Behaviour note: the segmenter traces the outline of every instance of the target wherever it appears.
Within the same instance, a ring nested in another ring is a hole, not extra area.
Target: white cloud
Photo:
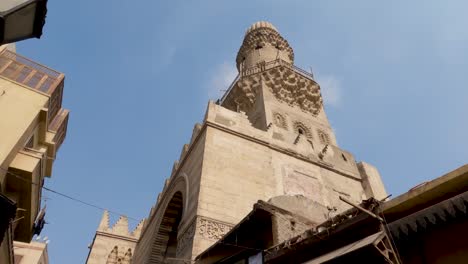
[[[222,96],[228,88],[237,75],[237,70],[233,64],[225,61],[221,64],[217,66],[208,82],[208,97],[215,100],[221,98]]]
[[[323,96],[324,104],[329,106],[338,107],[341,103],[342,92],[341,87],[340,81],[335,77],[331,75],[323,75],[317,77],[317,82],[320,84],[322,96]]]

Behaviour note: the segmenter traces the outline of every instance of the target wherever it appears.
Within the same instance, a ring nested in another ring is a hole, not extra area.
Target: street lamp
[[[0,0],[0,45],[35,37],[36,39],[41,37],[47,11],[47,0]]]

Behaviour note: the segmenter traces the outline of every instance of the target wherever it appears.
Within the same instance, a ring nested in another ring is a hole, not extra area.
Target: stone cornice
[[[118,235],[109,233],[108,232],[96,231],[96,235],[106,236],[109,237],[121,240],[124,240],[137,243],[138,241],[138,239],[125,236]]]
[[[237,136],[250,141],[260,144],[269,148],[277,151],[294,157],[298,159],[318,166],[325,169],[329,170],[346,177],[355,180],[362,181],[362,179],[351,174],[343,170],[336,168],[331,164],[326,162],[317,160],[313,160],[312,158],[301,155],[295,152],[281,147],[273,144],[267,141],[262,140],[233,130],[220,125],[211,121],[207,121],[206,126],[212,127]]]

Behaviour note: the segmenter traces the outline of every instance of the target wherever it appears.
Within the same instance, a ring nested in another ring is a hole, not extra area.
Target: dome
[[[262,28],[269,28],[277,32],[279,31],[269,22],[265,21],[258,21],[250,26],[247,30],[245,34],[246,35],[247,35],[251,32],[257,29]]]

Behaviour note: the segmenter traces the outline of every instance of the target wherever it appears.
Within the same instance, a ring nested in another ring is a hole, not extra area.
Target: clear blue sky
[[[53,177],[45,183],[48,187],[136,218],[146,217],[184,144],[189,141],[194,123],[201,121],[209,98],[217,98],[235,75],[234,60],[247,26],[258,20],[268,20],[274,24],[295,50],[296,64],[305,69],[312,67],[325,95],[326,111],[336,132],[339,146],[355,154],[357,160],[364,160],[378,167],[389,192],[397,195],[420,183],[437,177],[464,164],[468,157],[468,86],[468,21],[466,1],[229,1],[155,1],[91,0],[65,1],[51,0],[43,39],[23,41],[17,45],[17,52],[67,74],[63,105],[71,110],[67,136],[54,167]],[[48,199],[47,225],[43,232],[51,240],[49,247],[51,263],[83,263],[88,253],[87,246],[92,240],[102,212],[44,191]]]

